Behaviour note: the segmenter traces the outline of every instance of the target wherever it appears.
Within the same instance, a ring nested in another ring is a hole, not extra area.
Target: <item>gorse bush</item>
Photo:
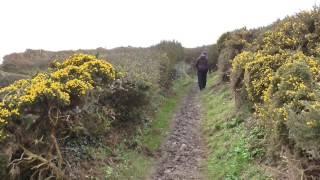
[[[217,46],[219,54],[217,62],[217,65],[221,76],[221,80],[224,81],[229,81],[230,79],[230,73],[231,63],[235,56],[247,49],[252,48],[253,41],[256,36],[256,33],[253,29],[252,31],[245,29],[247,28],[243,28],[234,31],[225,33],[221,36],[217,42]]]
[[[292,118],[288,118],[289,112],[293,112],[297,115],[301,113],[305,108],[304,103],[308,101],[311,102],[316,100],[317,96],[314,90],[314,80],[308,64],[304,62],[296,61],[292,63],[290,62],[285,64],[279,68],[275,76],[273,77],[271,82],[268,88],[265,92],[263,96],[263,101],[262,105],[256,104],[257,112],[264,125],[271,130],[273,130],[274,135],[280,138],[285,143],[289,143],[289,135],[291,132],[290,126],[287,125],[292,122]]]
[[[296,146],[304,150],[309,156],[309,158],[317,160],[320,158],[319,146],[320,128],[319,120],[320,114],[319,110],[320,106],[318,101],[303,101],[302,104],[304,108],[300,113],[293,112],[295,108],[287,107],[288,110],[287,125],[290,130],[288,135],[290,139],[292,139],[296,142]]]
[[[310,70],[310,72],[315,79],[318,79],[319,73],[318,68],[320,68],[318,60],[314,58],[305,55],[301,52],[292,53],[290,52],[285,52],[271,55],[260,51],[256,53],[250,52],[244,52],[240,54],[234,59],[233,63],[232,82],[235,89],[239,81],[244,81],[246,89],[248,93],[250,100],[254,102],[265,102],[269,98],[267,92],[271,87],[271,82],[275,81],[275,77],[277,70],[284,65],[292,65],[292,63],[300,62],[306,64]],[[281,78],[287,78],[286,76]]]
[[[304,54],[308,55],[319,56],[319,35],[320,31],[319,26],[319,8],[315,7],[312,11],[306,11],[299,13],[295,16],[288,17],[282,21],[274,25],[272,29],[264,33],[263,38],[263,42],[258,45],[260,49],[262,49],[267,52],[272,54],[280,52],[283,50],[301,50]]]
[[[319,46],[320,38],[319,34],[320,30],[319,21],[320,23],[319,8],[315,8],[313,11],[303,12],[285,19],[271,26],[261,30],[257,35],[255,39],[248,41],[240,48],[245,47],[232,61],[232,67],[231,80],[233,89],[237,100],[244,100],[237,96],[242,96],[247,97],[247,102],[240,103],[251,103],[260,125],[266,129],[266,138],[273,148],[284,146],[297,152],[301,156],[316,159],[320,159],[318,142],[319,134],[319,109],[317,108],[320,100],[319,91],[320,71]],[[221,41],[227,42],[230,34],[226,34]],[[240,47],[242,40],[238,40],[238,43],[232,43]],[[225,44],[221,51],[225,51]]]
[[[15,123],[20,118],[29,113],[36,113],[39,115],[44,116],[50,108],[63,108],[78,104],[74,104],[74,101],[87,95],[90,90],[97,86],[102,85],[109,84],[116,79],[116,73],[111,64],[101,60],[97,60],[92,56],[80,54],[73,56],[62,64],[58,63],[53,68],[51,73],[40,73],[38,74],[30,80],[20,80],[7,87],[0,89],[1,101],[2,99],[1,108],[1,112],[0,116],[2,124],[7,125],[11,123]]]
[[[1,89],[0,91],[2,103],[0,104],[1,108],[0,112],[1,124],[1,131],[3,135],[4,126],[10,126],[13,124],[20,123],[22,117],[27,114],[31,112],[36,113],[39,115],[43,115],[49,108],[54,107],[64,107],[70,105],[72,100],[72,96],[76,96],[80,97],[86,95],[87,92],[94,87],[89,82],[78,79],[74,79],[75,77],[62,81],[62,79],[55,77],[55,73],[49,74],[40,73],[30,80],[20,80],[7,87]],[[113,74],[111,74],[111,78],[115,78]],[[69,76],[66,72],[64,76]],[[94,79],[89,79],[92,81]]]
[[[106,61],[98,59],[93,55],[77,54],[61,62],[54,62],[47,73],[40,73],[28,80],[19,80],[9,86],[0,89],[0,130],[3,147],[7,148],[7,157],[9,157],[9,165],[10,173],[12,178],[18,177],[43,179],[49,177],[53,177],[59,179],[63,179],[67,177],[65,160],[63,154],[60,150],[60,145],[64,143],[57,140],[59,139],[77,136],[82,134],[91,135],[98,135],[105,134],[112,125],[112,123],[123,121],[131,121],[139,119],[143,113],[145,108],[150,102],[150,98],[148,92],[150,88],[149,84],[143,81],[139,82],[134,82],[124,76],[114,68],[111,64]],[[135,116],[140,112],[139,116]]]
[[[289,112],[294,113],[299,117],[301,112],[305,110],[305,102],[309,102],[318,101],[318,93],[316,88],[316,83],[318,79],[319,75],[320,62],[314,58],[306,56],[301,52],[294,53],[284,52],[281,54],[270,55],[259,52],[258,53],[244,52],[236,57],[233,62],[233,81],[242,81],[248,95],[250,101],[254,103],[258,117],[263,120],[260,122],[270,129],[270,133],[276,133],[274,135],[288,142],[289,134],[292,134],[289,124],[296,124],[292,122],[292,118],[288,119]],[[297,137],[293,139],[297,143]],[[235,83],[233,88],[237,89]],[[308,148],[306,145],[302,148]],[[237,88],[242,88],[241,86]]]

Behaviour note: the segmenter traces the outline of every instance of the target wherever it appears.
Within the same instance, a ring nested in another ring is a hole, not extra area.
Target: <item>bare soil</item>
[[[181,105],[179,110],[175,115],[172,126],[172,129],[166,141],[162,146],[161,151],[161,155],[158,163],[155,168],[155,171],[151,177],[151,179],[156,180],[188,180],[203,179],[200,172],[201,168],[201,162],[204,157],[204,149],[203,142],[200,129],[201,119],[199,97],[199,91],[197,87],[194,87],[184,99]]]

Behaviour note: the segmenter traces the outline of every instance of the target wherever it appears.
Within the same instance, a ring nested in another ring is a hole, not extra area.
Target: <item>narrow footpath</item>
[[[173,120],[172,129],[166,141],[163,145],[161,149],[161,157],[158,163],[155,168],[155,171],[151,178],[151,179],[156,180],[195,180],[202,179],[200,169],[201,171],[201,163],[204,156],[204,149],[200,128],[201,123],[201,119],[199,97],[199,91],[197,87],[193,87],[183,101]]]

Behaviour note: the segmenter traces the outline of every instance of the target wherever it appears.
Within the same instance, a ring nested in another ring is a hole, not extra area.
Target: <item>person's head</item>
[[[203,51],[204,56],[205,55],[208,55],[207,51]]]
[[[202,52],[200,56],[203,57],[207,57],[208,54],[206,50],[202,51]]]

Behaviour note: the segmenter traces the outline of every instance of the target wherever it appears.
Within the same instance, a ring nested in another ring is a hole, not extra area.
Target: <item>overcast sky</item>
[[[218,37],[224,32],[245,26],[250,28],[267,25],[278,19],[306,9],[311,9],[313,5],[319,4],[320,0],[205,0],[0,0],[0,62],[4,55],[14,52],[21,52],[27,48],[36,49],[58,50],[96,48],[100,47],[111,48],[119,46],[149,46],[157,43],[161,40],[178,40],[186,47],[192,47],[215,43]]]

